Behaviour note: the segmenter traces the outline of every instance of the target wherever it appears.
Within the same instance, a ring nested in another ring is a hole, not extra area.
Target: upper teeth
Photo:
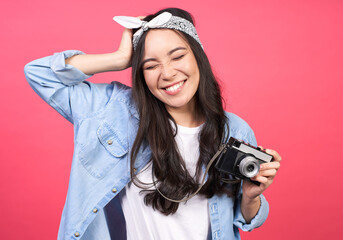
[[[174,85],[167,88],[165,89],[168,91],[175,91],[181,87],[184,83],[184,81],[180,82]]]

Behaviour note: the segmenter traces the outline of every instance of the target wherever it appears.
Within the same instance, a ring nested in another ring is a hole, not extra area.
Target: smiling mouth
[[[179,90],[183,85],[185,83],[185,79],[184,81],[182,81],[176,84],[169,87],[165,88],[164,89],[169,92],[175,92]]]

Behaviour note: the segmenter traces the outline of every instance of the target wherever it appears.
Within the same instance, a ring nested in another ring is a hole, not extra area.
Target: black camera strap
[[[210,168],[213,163],[223,151],[225,149],[226,145],[227,144],[222,144],[219,148],[215,155],[213,156],[207,165],[206,169],[199,187],[196,191],[187,197],[184,198],[180,200],[177,200],[171,199],[167,197],[160,191],[156,185],[154,178],[153,170],[152,171],[152,178],[154,186],[157,191],[161,196],[170,201],[173,202],[179,203],[188,201],[190,199],[196,195],[201,189],[205,183],[205,180],[208,172]],[[152,168],[153,169],[153,165]]]

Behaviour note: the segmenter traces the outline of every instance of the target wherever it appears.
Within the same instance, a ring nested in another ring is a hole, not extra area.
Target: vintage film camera
[[[257,175],[260,169],[260,164],[270,162],[273,157],[263,151],[259,148],[256,148],[232,137],[231,137],[228,142],[223,149],[219,156],[215,167],[220,172],[223,179],[233,180],[236,179],[246,179],[258,185],[260,184],[256,181],[252,181],[249,179]]]

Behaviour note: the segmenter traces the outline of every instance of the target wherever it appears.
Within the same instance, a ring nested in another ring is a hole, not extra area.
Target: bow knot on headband
[[[135,17],[123,16],[115,16],[113,19],[119,24],[129,29],[135,29],[139,28],[133,36],[133,46],[135,51],[137,46],[137,45],[143,33],[149,29],[157,29],[162,28],[169,29],[173,29],[184,32],[194,38],[200,45],[203,48],[194,26],[191,22],[183,18],[177,16],[173,16],[170,12],[163,12],[148,22]]]
[[[148,30],[149,26],[147,26],[148,22],[144,21],[142,23],[142,28],[140,28],[144,31]]]

